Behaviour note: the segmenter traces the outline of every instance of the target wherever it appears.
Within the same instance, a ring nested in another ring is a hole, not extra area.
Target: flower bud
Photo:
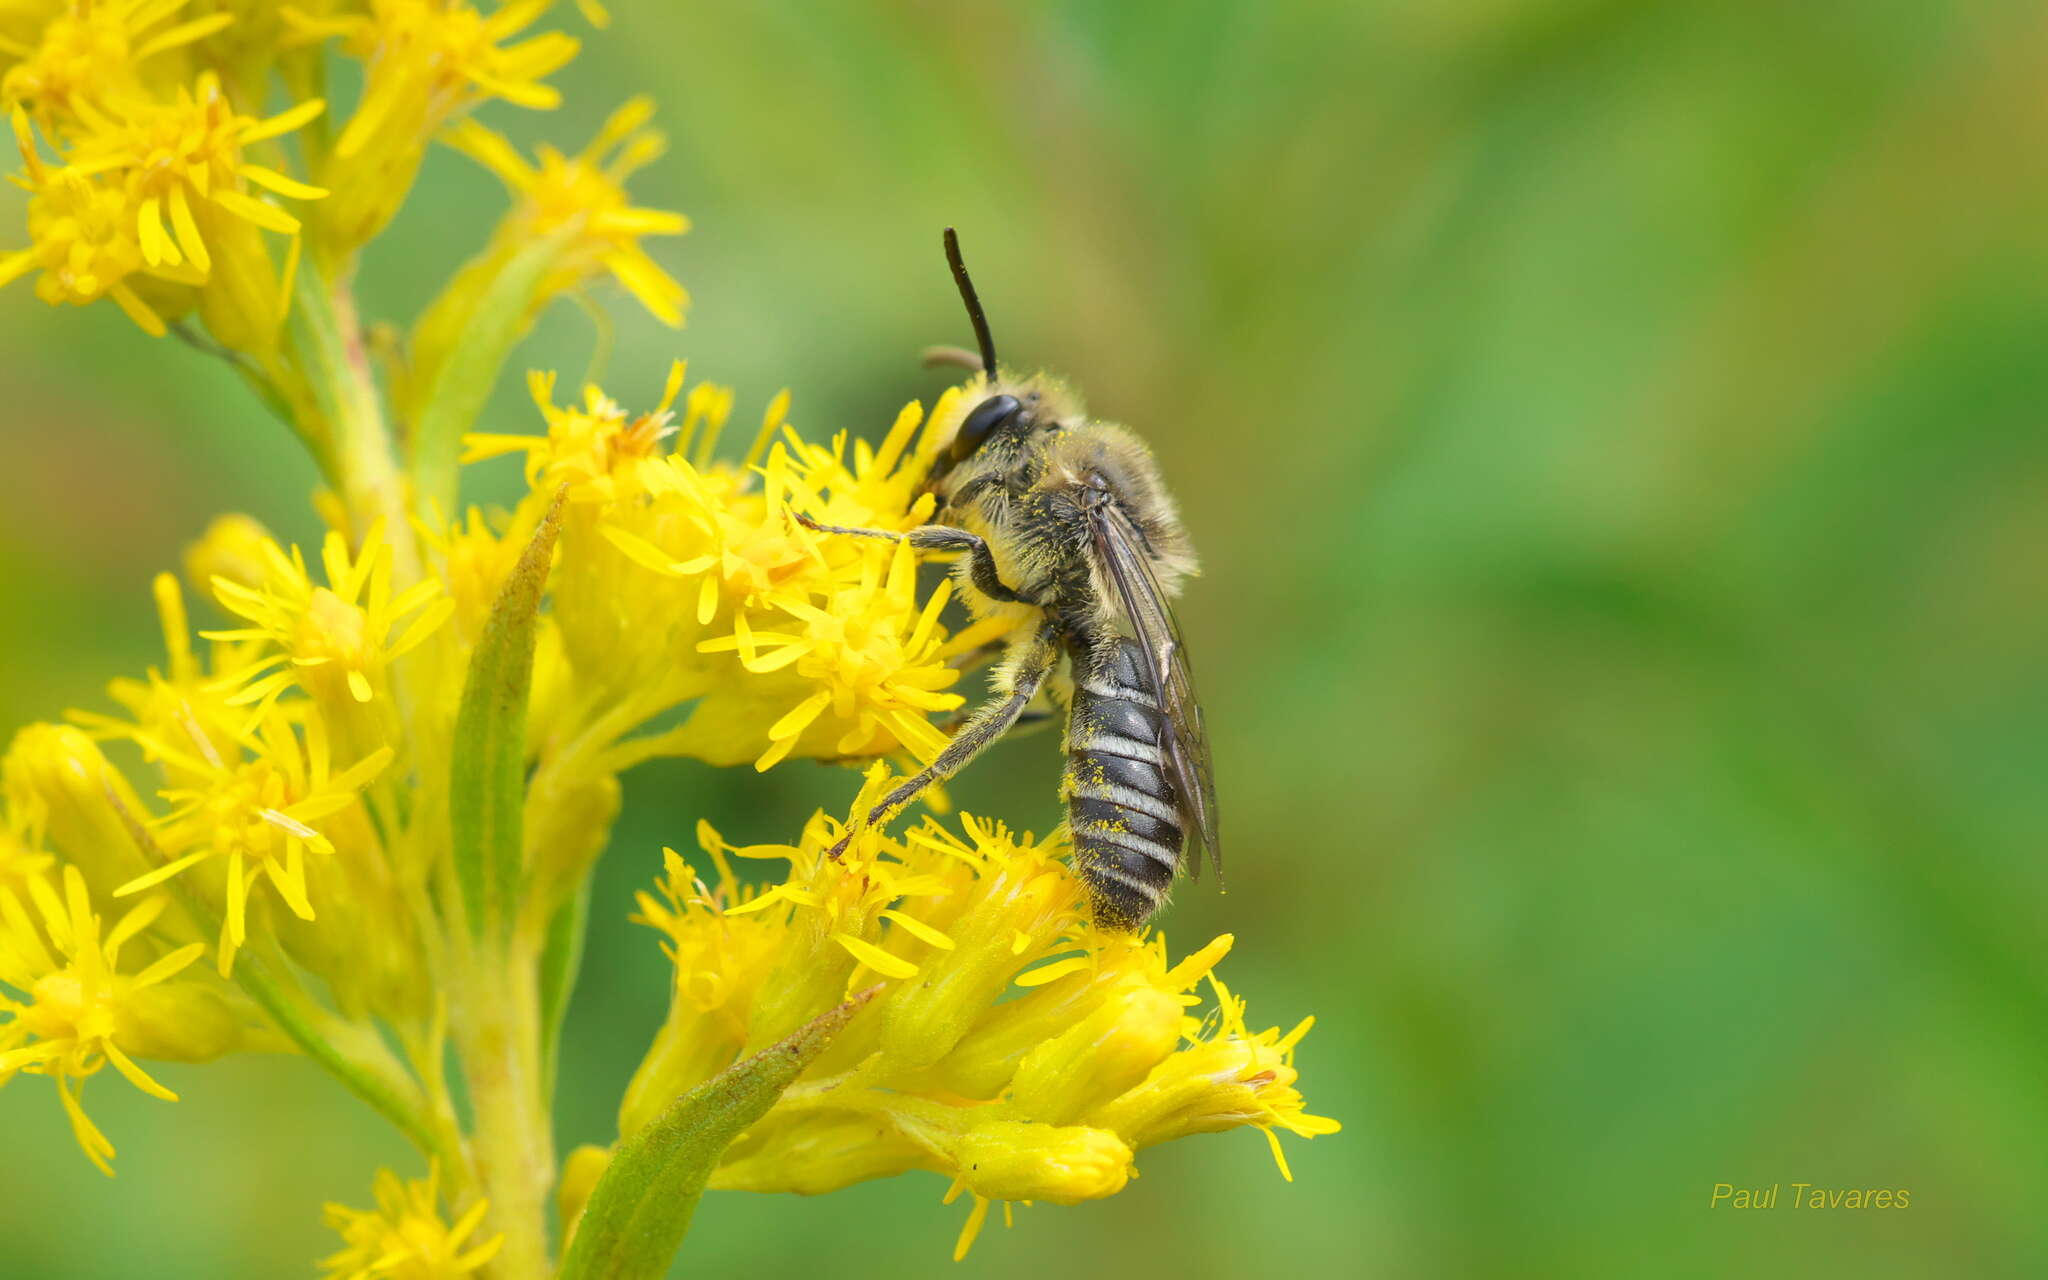
[[[1085,1126],[1057,1126],[1017,1121],[990,1121],[968,1131],[955,1147],[956,1176],[972,1193],[993,1200],[1048,1201],[1065,1205],[1115,1195],[1127,1184],[1132,1162],[1132,1149],[1112,1131]]]
[[[1183,1014],[1181,1001],[1172,994],[1132,979],[1110,993],[1095,1011],[1063,1033],[1040,1044],[1025,1056],[1013,1080],[1010,1104],[1016,1114],[1052,1124],[1068,1124],[1141,1082],[1178,1045]]]
[[[1023,968],[1040,958],[1071,920],[1077,897],[1077,882],[1034,850],[1020,849],[1014,854],[995,853],[984,872],[958,886],[965,900],[948,920],[934,915],[929,920],[955,944],[924,959],[915,975],[890,994],[883,1011],[882,1052],[893,1066],[915,1070],[944,1059]]]
[[[85,733],[73,726],[37,722],[18,732],[0,764],[6,794],[15,814],[25,817],[31,830],[41,830],[52,846],[81,870],[95,895],[109,895],[118,886],[146,869],[116,803],[138,822],[146,815],[138,795]]]
[[[1339,1130],[1337,1121],[1305,1113],[1302,1096],[1293,1086],[1299,1074],[1292,1064],[1293,1049],[1314,1021],[1308,1018],[1283,1038],[1276,1027],[1252,1036],[1243,1030],[1240,1010],[1223,994],[1225,1012],[1223,1034],[1176,1053],[1153,1069],[1141,1084],[1090,1113],[1089,1121],[1113,1129],[1138,1149],[1180,1137],[1250,1125],[1271,1131],[1277,1126],[1307,1138]]]
[[[287,300],[261,228],[243,216],[223,211],[211,201],[193,201],[193,217],[212,254],[212,271],[199,293],[199,313],[209,332],[225,346],[264,359],[275,354]]]
[[[601,855],[620,808],[620,786],[615,776],[601,775],[570,786],[543,787],[537,783],[528,798],[525,839],[533,880],[532,900],[551,912]]]
[[[612,1155],[612,1148],[586,1144],[571,1153],[564,1163],[556,1194],[559,1219],[563,1226],[565,1249],[595,1188],[608,1166]]]
[[[985,1011],[965,1037],[928,1073],[932,1086],[963,1097],[986,1100],[996,1098],[1011,1082],[1027,1053],[1085,1018],[1117,975],[1083,969],[1030,989]]]
[[[808,1110],[775,1113],[736,1142],[713,1174],[709,1185],[716,1189],[823,1194],[863,1181],[893,1176],[915,1168],[933,1167],[925,1149],[897,1132],[886,1113]]]
[[[186,549],[184,560],[186,578],[194,590],[217,603],[212,582],[218,577],[250,590],[262,587],[268,572],[267,548],[275,548],[275,543],[267,529],[252,516],[230,512],[214,519],[199,539]]]
[[[250,1026],[246,1011],[238,1008],[218,982],[178,979],[135,989],[115,1007],[115,1040],[133,1056],[183,1062],[207,1062],[240,1049],[280,1047],[277,1036]]]

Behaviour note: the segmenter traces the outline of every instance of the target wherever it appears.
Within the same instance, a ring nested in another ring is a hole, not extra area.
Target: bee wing
[[[1114,502],[1102,501],[1088,511],[1097,568],[1107,588],[1105,599],[1128,625],[1165,718],[1166,757],[1183,826],[1191,839],[1185,864],[1198,876],[1200,851],[1206,848],[1213,867],[1221,875],[1221,853],[1211,755],[1187,652],[1165,592],[1151,566],[1151,558],[1143,536]]]

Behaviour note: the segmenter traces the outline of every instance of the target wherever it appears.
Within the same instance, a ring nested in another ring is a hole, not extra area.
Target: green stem
[[[542,1280],[553,1271],[547,1235],[547,1203],[555,1172],[552,1128],[546,1100],[539,989],[535,979],[538,957],[517,939],[509,948],[492,936],[471,948],[464,930],[450,930],[461,935],[454,943],[466,956],[459,995],[451,1010],[452,1028],[473,1111],[470,1145],[477,1181],[490,1203],[484,1235],[503,1232],[504,1244],[489,1270],[494,1280]]]
[[[271,958],[252,947],[239,957],[232,979],[268,1014],[288,1039],[411,1139],[421,1151],[459,1169],[461,1138],[446,1115],[438,1116],[426,1105],[421,1089],[371,1028],[339,1018],[307,999],[281,952]],[[141,819],[129,809],[110,783],[102,790],[147,864],[159,866],[169,860]],[[177,877],[166,883],[173,897],[202,929],[217,935],[221,926],[218,917]]]
[[[264,960],[245,953],[236,965],[235,980],[301,1050],[402,1131],[423,1152],[440,1160],[444,1166],[459,1167],[461,1146],[459,1134],[424,1105],[417,1085],[379,1039],[365,1028],[340,1020],[320,1009],[300,1002],[290,988],[296,987],[275,977]]]
[[[419,580],[422,572],[415,540],[411,535],[408,483],[398,461],[353,294],[349,267],[328,276],[310,261],[300,269],[294,315],[308,376],[330,429],[329,446],[344,502],[358,539],[381,520],[393,552],[394,585],[401,589]]]

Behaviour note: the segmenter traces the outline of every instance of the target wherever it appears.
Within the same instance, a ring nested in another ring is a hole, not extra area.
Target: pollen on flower
[[[425,1178],[407,1182],[388,1169],[380,1170],[374,1182],[375,1209],[359,1210],[335,1203],[326,1204],[323,1217],[327,1225],[343,1237],[344,1248],[319,1262],[329,1280],[459,1280],[478,1271],[496,1257],[504,1241],[501,1234],[471,1245],[470,1241],[488,1212],[488,1202],[478,1198],[450,1225],[442,1215],[440,1205],[440,1168],[435,1163]]]
[[[0,993],[0,1085],[18,1072],[51,1077],[81,1149],[104,1173],[112,1174],[113,1145],[86,1115],[79,1098],[82,1082],[109,1063],[141,1091],[174,1102],[177,1096],[143,1071],[121,1045],[124,1007],[144,991],[188,967],[205,949],[201,942],[174,949],[130,975],[120,970],[122,948],[150,926],[165,909],[165,900],[158,894],[136,903],[104,936],[79,868],[66,866],[60,891],[39,875],[28,878],[25,892],[0,882],[0,985],[18,994]]]

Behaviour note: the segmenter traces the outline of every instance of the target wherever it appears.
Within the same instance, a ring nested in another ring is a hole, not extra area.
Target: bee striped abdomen
[[[1132,640],[1120,638],[1112,649],[1089,657],[1077,672],[1067,727],[1068,760],[1064,784],[1076,868],[1088,887],[1095,920],[1105,928],[1135,929],[1162,904],[1178,867],[1185,840],[1173,786],[1166,773],[1164,715],[1142,672],[1139,653]]]

